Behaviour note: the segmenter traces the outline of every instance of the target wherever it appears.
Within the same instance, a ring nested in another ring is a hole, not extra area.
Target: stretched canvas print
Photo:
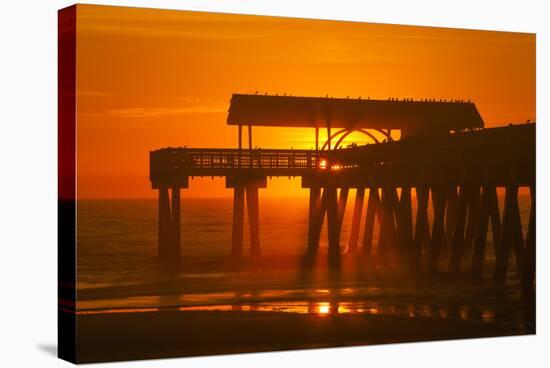
[[[528,334],[535,334],[535,38],[533,34],[88,5],[75,5],[59,11],[59,356],[74,363],[267,351]]]

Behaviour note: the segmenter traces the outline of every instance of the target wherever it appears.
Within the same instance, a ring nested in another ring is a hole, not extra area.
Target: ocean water
[[[325,267],[327,244],[326,227],[322,232],[318,267],[305,271],[300,266],[307,242],[308,198],[260,198],[260,223],[262,262],[258,265],[237,270],[230,266],[232,206],[232,198],[190,199],[182,195],[181,220],[182,267],[178,272],[166,272],[157,261],[157,200],[82,200],[78,202],[77,310],[81,313],[108,313],[128,311],[153,311],[164,308],[219,310],[241,310],[301,313],[387,313],[414,316],[454,316],[458,318],[513,323],[530,327],[534,322],[532,302],[524,309],[512,260],[505,295],[492,288],[491,271],[494,256],[490,231],[488,236],[486,281],[473,285],[466,281],[450,282],[439,276],[436,280],[410,279],[398,269],[387,270],[367,265],[358,257],[344,257],[342,270],[336,274]],[[344,250],[348,242],[354,198],[350,192],[342,232],[341,243]],[[520,208],[525,235],[529,210],[529,196],[521,196]],[[245,218],[245,255],[248,250],[247,222]]]

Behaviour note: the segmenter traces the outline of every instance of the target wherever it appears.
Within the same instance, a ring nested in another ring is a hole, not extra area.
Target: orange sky
[[[156,198],[148,180],[148,151],[168,146],[213,147],[235,147],[237,127],[226,125],[227,108],[232,93],[289,93],[293,95],[384,98],[397,97],[462,99],[474,101],[488,127],[535,119],[535,34],[526,34],[312,20],[84,5],[77,5],[77,94],[78,198]],[[311,148],[314,144],[312,131],[301,129],[254,128],[254,144],[262,147]],[[231,196],[231,191],[224,189],[224,180],[193,180],[182,196]],[[270,181],[261,195],[276,196],[302,195],[299,181],[281,178]]]

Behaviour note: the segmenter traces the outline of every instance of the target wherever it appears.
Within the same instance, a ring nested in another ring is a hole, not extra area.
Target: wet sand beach
[[[518,285],[512,285],[503,290],[494,288],[490,281],[476,283],[445,280],[437,282],[396,275],[384,282],[377,280],[377,286],[368,285],[368,277],[359,284],[345,277],[338,283],[323,278],[305,288],[292,288],[270,273],[255,272],[255,281],[236,292],[221,289],[217,292],[203,293],[196,292],[152,297],[124,297],[103,301],[82,301],[77,313],[78,362],[87,362],[191,356],[347,346],[529,334],[535,333],[535,295],[527,297],[520,293]]]
[[[299,349],[421,341],[525,334],[525,330],[517,326],[479,321],[465,321],[458,319],[411,318],[396,316],[329,314],[309,314],[238,311],[161,311],[156,312],[116,313],[78,316],[78,361],[83,362],[176,357]]]

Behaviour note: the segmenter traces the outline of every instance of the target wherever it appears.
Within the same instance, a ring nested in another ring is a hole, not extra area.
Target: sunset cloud
[[[222,104],[218,105],[200,105],[185,107],[139,107],[115,109],[108,110],[107,113],[120,118],[130,119],[149,118],[155,118],[193,114],[202,114],[225,113],[227,110],[227,106]]]

